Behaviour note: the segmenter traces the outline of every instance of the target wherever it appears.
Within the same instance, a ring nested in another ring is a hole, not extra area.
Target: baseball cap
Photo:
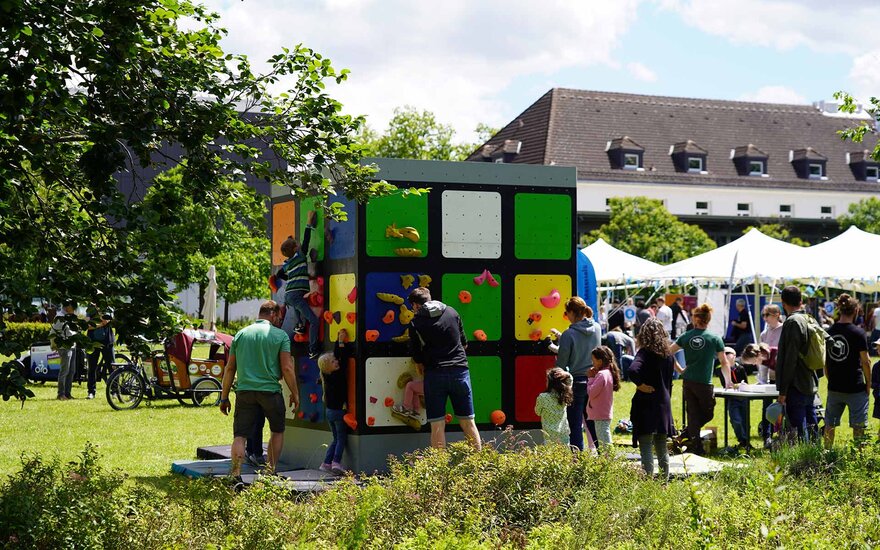
[[[724,349],[724,353],[727,354],[731,354],[736,355],[736,351],[731,347],[730,346],[726,346]]]
[[[768,422],[775,424],[784,413],[784,408],[782,404],[778,402],[775,402],[768,406],[765,413],[765,417]]]

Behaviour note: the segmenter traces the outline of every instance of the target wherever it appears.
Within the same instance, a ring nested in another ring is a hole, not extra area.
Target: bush
[[[49,332],[51,328],[51,324],[47,323],[28,322],[22,323],[17,323],[7,322],[4,332],[5,340],[17,342],[27,347],[37,341],[49,341]]]

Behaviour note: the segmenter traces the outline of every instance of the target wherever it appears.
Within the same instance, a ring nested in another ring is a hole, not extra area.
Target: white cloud
[[[802,105],[811,103],[806,98],[798,93],[794,89],[780,85],[770,85],[762,87],[755,91],[741,95],[738,99],[744,101],[768,103],[797,104]]]
[[[864,101],[871,97],[876,97],[880,96],[880,50],[875,50],[856,57],[853,62],[849,76],[855,87],[849,91]]]
[[[222,15],[221,24],[230,31],[223,45],[229,51],[248,54],[256,64],[283,48],[301,42],[329,57],[337,68],[351,68],[350,80],[332,91],[350,113],[368,115],[371,126],[383,129],[394,108],[407,104],[434,111],[440,121],[452,124],[461,133],[471,133],[478,121],[496,125],[505,123],[525,106],[503,104],[498,98],[503,90],[517,79],[547,76],[563,69],[601,64],[614,65],[613,51],[633,20],[639,0],[586,3],[550,0],[537,4],[523,0],[468,2],[461,0],[428,3],[403,0],[332,0],[320,1],[263,0],[246,2],[210,0],[208,6]],[[654,74],[644,66],[641,76]]]
[[[629,62],[626,67],[630,74],[638,80],[648,82],[655,82],[658,78],[656,73],[650,68],[639,62]]]

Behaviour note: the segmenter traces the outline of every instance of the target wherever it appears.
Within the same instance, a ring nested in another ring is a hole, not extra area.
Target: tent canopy
[[[880,235],[866,232],[852,225],[843,233],[820,244],[804,249],[803,276],[825,286],[858,290],[864,292],[872,292],[880,290],[880,257],[877,253],[880,249]]]
[[[732,279],[737,282],[771,281],[775,279],[796,279],[802,276],[802,266],[807,262],[805,253],[806,249],[770,237],[753,228],[740,238],[716,249],[661,268],[648,276],[649,279],[667,282],[683,282],[706,281],[725,282]]]
[[[625,283],[629,281],[636,281],[643,280],[662,267],[661,265],[638,257],[615,248],[601,238],[580,251],[589,259],[595,270],[597,283]]]

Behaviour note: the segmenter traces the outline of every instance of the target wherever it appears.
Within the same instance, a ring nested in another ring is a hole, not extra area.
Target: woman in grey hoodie
[[[574,397],[572,404],[567,408],[567,413],[570,430],[570,444],[580,450],[584,450],[583,431],[584,412],[587,402],[587,372],[592,364],[591,357],[592,350],[601,345],[601,326],[592,319],[593,313],[581,297],[573,296],[565,304],[565,315],[572,325],[560,335],[556,366],[568,371],[574,379],[573,393]],[[589,431],[595,443],[594,428]]]

